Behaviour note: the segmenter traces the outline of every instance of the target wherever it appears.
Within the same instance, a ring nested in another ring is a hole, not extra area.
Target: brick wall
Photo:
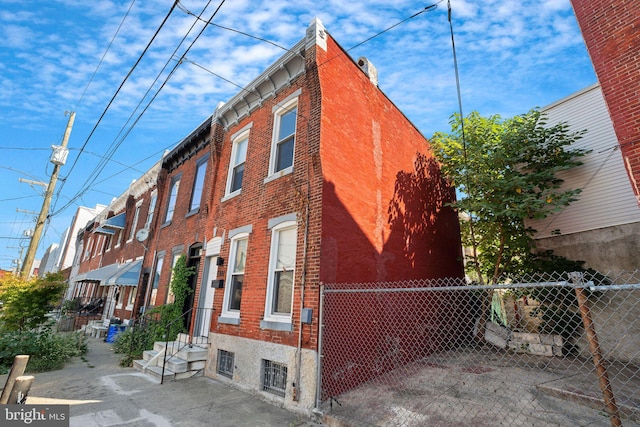
[[[325,282],[375,282],[418,278],[461,277],[459,225],[455,212],[443,205],[454,198],[454,192],[443,180],[425,138],[383,93],[369,79],[340,47],[329,37],[328,52],[320,51],[318,58],[322,97],[322,125],[321,154],[324,179],[322,226],[322,257],[321,280]]]
[[[640,2],[635,0],[572,0],[572,4],[609,110],[625,163],[636,197],[640,199],[640,26]]]
[[[260,328],[260,322],[264,316],[268,277],[271,237],[268,221],[273,218],[305,211],[305,199],[311,200],[310,210],[312,217],[310,229],[318,229],[319,213],[318,208],[321,173],[313,167],[312,161],[318,148],[310,146],[310,133],[317,133],[318,111],[312,112],[313,102],[310,96],[314,86],[313,71],[299,78],[287,88],[235,125],[225,130],[218,126],[213,130],[219,137],[219,160],[211,202],[213,209],[207,230],[217,230],[217,236],[224,236],[220,256],[226,260],[225,265],[218,268],[218,278],[226,281],[229,265],[230,242],[228,231],[251,224],[252,230],[249,236],[240,314],[240,325],[217,323],[217,317],[222,311],[224,289],[215,293],[212,331],[220,333],[293,346],[297,344],[300,309],[300,286],[302,275],[304,228],[303,221],[298,221],[297,240],[297,250],[292,318],[293,331],[282,331]],[[300,89],[293,172],[265,183],[265,179],[268,175],[274,116],[273,107]],[[224,201],[232,146],[231,136],[251,123],[241,194]],[[317,317],[318,288],[317,277],[317,256],[307,260],[308,271],[305,295],[305,307],[312,307]],[[303,347],[314,347],[316,343],[317,324],[303,327]],[[320,235],[316,232],[309,240],[311,244]]]
[[[183,153],[173,153],[174,158],[164,164],[158,178],[157,202],[150,234],[147,243],[149,249],[144,261],[144,268],[155,273],[155,255],[164,252],[164,259],[157,292],[155,296],[155,307],[164,304],[167,298],[172,266],[173,252],[188,255],[188,251],[191,246],[201,244],[212,237],[207,231],[207,219],[210,208],[210,193],[213,181],[214,157],[211,152],[209,131],[207,130],[186,146]],[[199,209],[189,212],[198,162],[204,159],[207,161],[205,180]],[[174,212],[170,222],[165,222],[169,194],[173,179],[180,175],[180,183]],[[138,304],[145,304],[149,300],[152,284],[148,283],[145,295],[138,296],[144,300]],[[200,282],[202,274],[202,263],[197,272],[196,283]],[[194,289],[197,304],[198,291]],[[154,279],[151,274],[150,280]]]

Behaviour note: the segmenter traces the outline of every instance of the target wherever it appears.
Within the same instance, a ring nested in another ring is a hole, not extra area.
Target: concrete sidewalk
[[[168,381],[161,385],[155,380],[130,368],[119,367],[121,355],[113,353],[112,345],[97,339],[89,339],[89,352],[82,358],[74,359],[61,370],[34,374],[35,379],[27,399],[27,404],[70,404],[70,426],[89,427],[125,426],[129,427],[172,426],[318,426],[323,425],[302,415],[295,414],[266,402],[257,397],[207,377],[198,377],[177,381]],[[0,375],[0,383],[4,385],[6,378]]]

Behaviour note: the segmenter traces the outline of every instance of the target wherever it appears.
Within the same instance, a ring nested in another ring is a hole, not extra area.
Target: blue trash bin
[[[111,325],[108,330],[106,339],[104,340],[108,343],[114,343],[117,335],[125,330],[125,326],[123,325]]]

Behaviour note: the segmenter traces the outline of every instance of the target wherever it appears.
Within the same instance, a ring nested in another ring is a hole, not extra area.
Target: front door
[[[189,256],[187,262],[187,266],[192,268],[192,274],[189,278],[189,287],[191,291],[187,296],[184,303],[182,311],[185,315],[183,316],[184,322],[185,330],[189,331],[190,329],[193,310],[192,310],[195,297],[195,292],[197,281],[199,274],[200,259],[202,251],[202,244],[197,243],[193,245],[189,250]]]
[[[198,308],[196,315],[196,320],[194,328],[194,336],[208,338],[211,324],[211,319],[213,308],[213,304],[215,293],[215,287],[217,282],[218,260],[222,240],[219,236],[211,240],[207,245],[206,249],[205,268],[200,292]]]

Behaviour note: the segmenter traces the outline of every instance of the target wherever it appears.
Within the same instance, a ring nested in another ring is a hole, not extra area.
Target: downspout
[[[299,324],[297,349],[296,386],[294,384],[293,391],[293,400],[298,402],[299,398],[298,390],[300,387],[302,360],[302,330],[303,326],[302,317],[302,311],[304,307],[304,298],[306,278],[307,256],[307,245],[309,225],[309,200],[307,199],[305,206],[305,228],[303,240],[303,262],[301,279]],[[308,193],[309,195],[309,181],[307,180]]]
[[[316,383],[316,403],[313,412],[319,415],[322,415],[321,407],[322,401],[322,362],[323,354],[322,356],[323,336],[324,328],[323,324],[324,320],[323,312],[324,308],[324,297],[325,291],[324,286],[321,282],[320,287],[319,309],[318,320],[318,341]]]

